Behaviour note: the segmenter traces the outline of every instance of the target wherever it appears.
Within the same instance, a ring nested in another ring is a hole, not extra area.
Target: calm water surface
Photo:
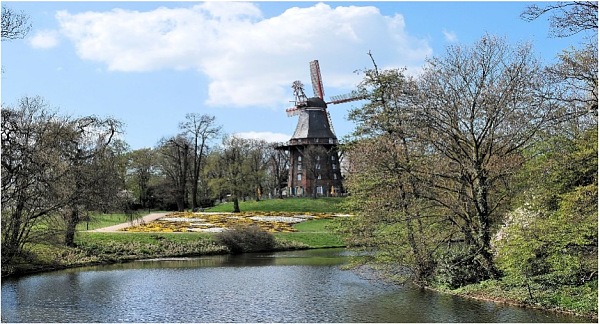
[[[355,272],[341,270],[339,266],[347,262],[347,252],[341,249],[329,249],[261,254],[141,261],[124,264],[73,269],[3,280],[1,294],[1,322],[574,322],[583,320],[578,318],[546,312],[458,298],[404,286],[396,286],[362,277]]]

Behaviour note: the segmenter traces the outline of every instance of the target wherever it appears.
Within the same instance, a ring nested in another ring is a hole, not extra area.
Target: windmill
[[[292,87],[294,94],[294,107],[286,109],[288,116],[298,116],[298,123],[290,141],[276,148],[280,150],[285,150],[289,152],[289,173],[287,185],[287,193],[293,196],[337,194],[343,192],[341,172],[337,147],[338,142],[333,129],[330,115],[327,109],[327,104],[338,104],[363,99],[367,97],[355,91],[347,94],[331,97],[329,102],[325,102],[322,78],[318,61],[310,61],[310,74],[314,97],[308,98],[305,93],[303,84],[299,81],[294,81]],[[322,152],[320,156],[314,156],[315,152]],[[316,161],[310,161],[306,159],[316,159]],[[313,169],[308,170],[307,166]]]

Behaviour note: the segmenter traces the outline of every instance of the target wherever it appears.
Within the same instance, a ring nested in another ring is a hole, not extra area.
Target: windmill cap
[[[306,107],[325,108],[327,108],[327,106],[324,100],[318,97],[311,97],[313,98],[308,98],[306,102]]]

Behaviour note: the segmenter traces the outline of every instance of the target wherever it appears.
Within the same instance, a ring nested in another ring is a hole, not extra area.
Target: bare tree
[[[448,209],[447,220],[459,228],[468,246],[472,247],[469,257],[480,264],[485,277],[498,277],[498,273],[494,266],[490,243],[493,227],[499,223],[502,208],[507,201],[509,190],[506,185],[514,169],[520,163],[519,152],[550,119],[550,114],[557,106],[556,102],[545,99],[547,88],[541,67],[534,57],[530,46],[510,47],[502,39],[487,35],[471,47],[450,46],[445,57],[429,60],[419,83],[420,98],[417,107],[422,110],[423,125],[427,125],[421,136],[431,145],[433,162],[424,169],[433,187],[428,198]]]
[[[412,81],[399,71],[370,71],[367,76],[375,81],[371,103],[350,115],[360,123],[357,129],[357,144],[349,145],[354,165],[370,172],[365,175],[350,175],[351,196],[369,197],[370,201],[361,204],[358,209],[376,206],[383,208],[381,215],[372,210],[360,225],[379,235],[374,244],[388,246],[385,256],[398,255],[392,252],[395,243],[404,254],[402,261],[413,255],[412,267],[424,278],[436,272],[448,277],[450,286],[458,286],[500,276],[493,262],[491,239],[512,197],[511,177],[523,162],[522,153],[539,131],[550,124],[562,102],[552,99],[552,88],[529,45],[509,46],[503,39],[487,35],[471,46],[450,46],[444,56],[428,59],[422,74]],[[395,239],[391,233],[398,233],[401,239]],[[356,234],[364,233],[359,225]],[[417,262],[415,258],[423,258],[424,262]]]
[[[181,123],[180,127],[188,138],[188,140],[191,144],[192,155],[191,164],[191,183],[192,209],[198,208],[198,189],[201,172],[201,168],[203,167],[203,160],[208,149],[208,142],[220,135],[221,127],[216,125],[214,116],[195,114],[190,113],[185,116],[186,121]]]
[[[115,200],[119,187],[123,188],[116,163],[109,163],[108,147],[120,129],[120,123],[112,119],[103,119],[92,116],[72,119],[50,112],[44,100],[39,97],[23,97],[16,108],[7,107],[2,109],[2,253],[9,260],[20,252],[30,236],[32,229],[41,220],[63,211],[65,230],[65,244],[74,245],[75,226],[82,220],[82,212],[93,208],[102,209],[106,202]]]
[[[272,144],[267,148],[268,164],[268,175],[269,181],[268,181],[271,191],[275,193],[279,198],[283,198],[283,188],[287,187],[287,182],[289,162],[289,155],[287,151],[275,149],[276,144]]]
[[[29,32],[31,28],[31,25],[29,21],[29,16],[22,12],[18,13],[14,11],[14,10],[3,5],[2,10],[1,37],[2,41],[9,40],[17,39],[21,39],[25,37]]]
[[[304,172],[308,178],[311,185],[312,198],[317,198],[318,192],[317,188],[321,187],[321,191],[320,194],[323,194],[323,188],[320,180],[325,172],[329,172],[328,167],[329,152],[325,147],[317,145],[309,145],[302,151],[303,155],[302,166]],[[328,190],[328,188],[324,189],[324,190]]]
[[[84,215],[87,211],[102,209],[104,201],[117,200],[119,190],[124,188],[124,184],[119,177],[114,154],[110,146],[115,136],[120,130],[120,122],[110,118],[104,119],[93,116],[89,116],[75,119],[68,124],[62,143],[66,166],[69,170],[68,174],[59,181],[68,202],[63,210],[63,216],[66,224],[65,241],[66,246],[74,246],[76,227],[84,219]]]
[[[584,122],[592,117],[592,122],[596,122],[598,111],[598,46],[597,42],[593,42],[580,49],[571,49],[563,51],[559,56],[559,62],[547,68],[548,76],[555,84],[556,89],[553,94],[556,99],[564,102],[563,120],[580,120],[579,123]]]
[[[46,102],[40,97],[23,97],[18,103],[16,107],[2,107],[2,152],[1,156],[2,166],[1,214],[2,224],[2,262],[9,264],[14,257],[20,254],[25,244],[29,241],[32,228],[44,218],[57,212],[66,202],[55,199],[56,193],[54,183],[68,172],[60,161],[60,143],[52,140],[60,132],[59,123],[60,119],[55,112],[50,111]]]
[[[172,191],[172,195],[175,199],[178,211],[184,211],[186,206],[187,198],[187,182],[189,171],[190,153],[192,145],[185,136],[181,135],[169,138],[162,139],[159,144],[159,151],[161,155],[160,164],[160,168],[171,184]]]
[[[587,31],[591,32],[586,44],[580,49],[571,48],[564,50],[558,57],[560,62],[548,68],[548,77],[552,79],[556,85],[555,99],[565,102],[563,120],[579,129],[582,123],[584,128],[598,121],[591,116],[597,117],[598,101],[598,41],[597,36],[598,24],[598,3],[594,1],[575,1],[573,2],[559,2],[548,5],[542,8],[535,4],[529,6],[520,16],[525,20],[532,21],[544,15],[550,15],[550,35],[557,37],[568,37],[578,33]]]
[[[594,1],[575,1],[571,2],[557,2],[546,6],[542,8],[535,4],[529,6],[521,15],[524,20],[532,21],[546,14],[550,14],[549,18],[551,29],[551,35],[558,37],[568,37],[583,31],[590,30],[597,30],[598,14],[598,3]]]

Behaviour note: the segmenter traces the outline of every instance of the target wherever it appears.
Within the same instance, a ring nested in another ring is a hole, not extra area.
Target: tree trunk
[[[195,177],[194,177],[191,191],[192,199],[192,207],[191,205],[192,210],[195,210],[198,206],[197,194],[198,192],[198,179]]]
[[[66,229],[65,236],[65,245],[69,247],[74,247],[75,245],[74,240],[76,229],[76,227],[79,222],[79,213],[77,209],[78,208],[73,208],[70,213],[69,217],[67,219]]]
[[[177,208],[179,212],[183,212],[185,209],[185,191],[179,190],[178,189],[176,196],[176,200]]]
[[[480,164],[476,164],[476,171],[477,175],[474,182],[474,186],[477,215],[479,222],[479,227],[477,235],[477,239],[479,247],[479,253],[482,258],[482,265],[487,272],[489,277],[496,280],[499,276],[499,272],[496,268],[493,261],[493,254],[491,251],[491,231],[490,209],[488,203],[488,180],[483,169]]]
[[[240,213],[239,202],[239,200],[237,195],[236,193],[233,197],[233,212],[236,213]]]

